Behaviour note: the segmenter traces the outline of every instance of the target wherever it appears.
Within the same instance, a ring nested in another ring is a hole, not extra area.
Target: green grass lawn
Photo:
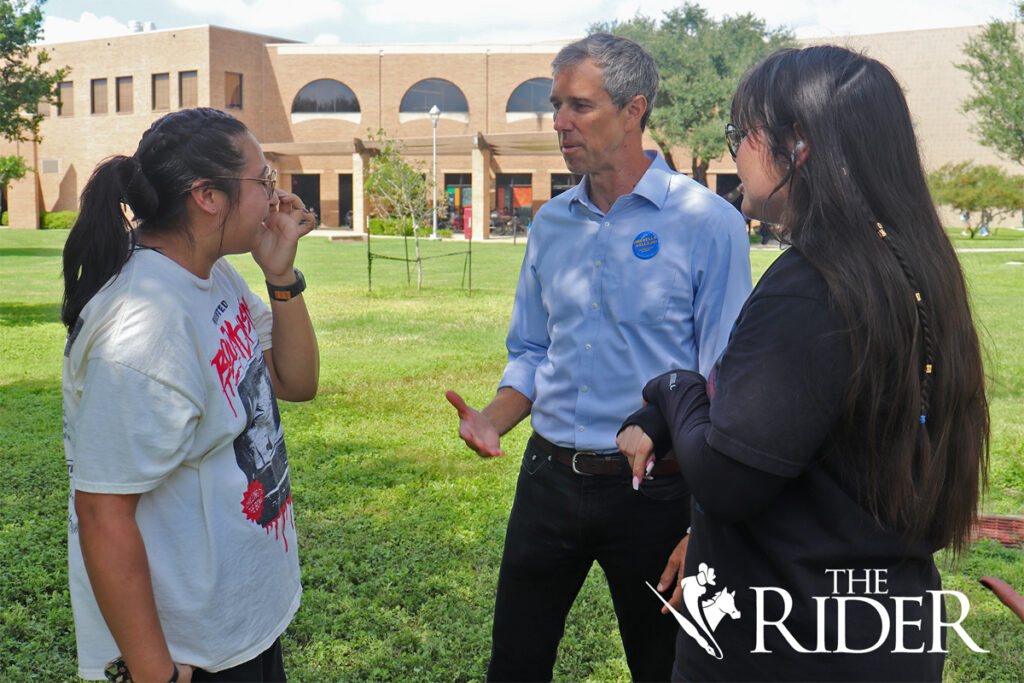
[[[490,616],[504,530],[528,425],[520,426],[504,439],[507,458],[484,461],[469,452],[458,438],[456,416],[442,396],[451,387],[479,406],[491,398],[504,364],[504,337],[524,245],[490,244],[473,246],[473,294],[462,291],[463,256],[427,260],[422,291],[406,284],[405,264],[375,260],[373,294],[367,294],[365,245],[332,243],[313,235],[302,242],[298,262],[310,286],[305,295],[320,339],[322,373],[319,397],[306,404],[281,404],[290,456],[305,589],[303,605],[283,641],[292,681],[379,680],[451,681],[483,678],[489,651]],[[3,231],[0,235],[0,459],[5,475],[0,525],[0,680],[75,680],[74,636],[67,588],[65,512],[68,488],[61,441],[60,366],[64,332],[59,320],[60,256],[66,232]],[[1024,328],[1021,320],[1024,279],[1024,255],[991,251],[962,255],[986,353],[993,421],[991,486],[985,509],[1001,513],[1024,513]],[[973,654],[954,635],[945,677],[951,681],[1024,680],[1024,627],[976,582],[981,574],[999,575],[1024,590],[1024,554],[985,541],[944,571],[946,587],[966,592],[973,608],[964,627],[991,655]],[[602,574],[593,571],[571,613],[555,674],[559,680],[620,680],[629,678]],[[1023,233],[1000,230],[998,237],[961,246],[1024,246]],[[263,290],[258,270],[246,256],[232,259],[258,292]],[[423,242],[427,256],[465,249],[465,241]],[[779,252],[759,249],[751,254],[756,279]],[[404,249],[401,241],[377,240],[374,248],[399,257]]]

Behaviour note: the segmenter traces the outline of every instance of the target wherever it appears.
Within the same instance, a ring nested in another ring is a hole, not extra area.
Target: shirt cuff
[[[536,368],[531,365],[522,364],[515,361],[510,361],[507,365],[499,384],[499,388],[506,387],[511,387],[533,401],[534,395]]]
[[[625,419],[619,432],[632,425],[639,426],[653,442],[655,458],[660,459],[666,455],[673,447],[670,430],[668,425],[657,406],[651,405],[645,405]]]

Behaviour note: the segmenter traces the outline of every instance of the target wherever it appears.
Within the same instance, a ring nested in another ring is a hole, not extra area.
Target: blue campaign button
[[[639,234],[634,238],[632,246],[633,252],[636,257],[644,260],[649,259],[656,255],[659,250],[659,238],[654,232],[646,231]]]

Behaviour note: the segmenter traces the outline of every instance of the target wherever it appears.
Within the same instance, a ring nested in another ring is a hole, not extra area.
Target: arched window
[[[549,114],[553,111],[549,98],[553,80],[549,78],[535,78],[527,81],[518,86],[509,97],[506,108],[506,113],[536,113]]]
[[[291,110],[291,119],[293,123],[313,119],[339,119],[359,123],[361,119],[359,102],[354,92],[346,85],[333,79],[319,79],[309,83],[298,92],[293,100]]]
[[[551,78],[533,78],[519,85],[511,94],[506,105],[506,122],[529,120],[536,120],[550,116],[553,110],[549,100],[552,83]]]
[[[429,118],[429,109],[435,105],[441,110],[441,118],[451,119],[467,123],[469,119],[469,110],[467,101],[461,90],[451,82],[443,79],[432,78],[422,80],[413,85],[404,95],[400,104],[399,114],[401,123],[411,120]]]

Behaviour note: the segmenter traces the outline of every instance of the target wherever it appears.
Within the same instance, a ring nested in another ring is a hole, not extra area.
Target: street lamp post
[[[437,125],[441,112],[437,105],[432,105],[429,114],[432,120],[433,126],[433,199],[432,222],[433,229],[431,239],[438,240],[437,225]]]

